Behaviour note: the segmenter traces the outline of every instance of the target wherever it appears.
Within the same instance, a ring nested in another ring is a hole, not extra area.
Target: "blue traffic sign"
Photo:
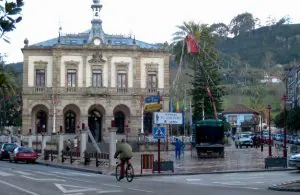
[[[145,103],[160,103],[160,96],[150,96],[148,97],[145,98]]]
[[[166,137],[166,128],[164,127],[153,127],[153,139],[165,139]]]

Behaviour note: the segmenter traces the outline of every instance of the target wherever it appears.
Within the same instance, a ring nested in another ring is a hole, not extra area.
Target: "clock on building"
[[[96,38],[95,40],[94,38],[94,42],[93,40],[94,45],[99,46],[101,43],[100,39]]]

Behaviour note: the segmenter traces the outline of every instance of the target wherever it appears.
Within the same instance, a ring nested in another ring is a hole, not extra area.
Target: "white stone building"
[[[92,26],[89,31],[73,35],[60,35],[56,38],[28,46],[28,40],[24,41],[25,45],[22,51],[24,56],[23,79],[23,119],[22,134],[27,135],[30,131],[34,134],[44,132],[48,134],[55,133],[61,130],[64,134],[76,134],[84,122],[89,127],[97,141],[101,142],[108,134],[107,128],[111,126],[111,121],[115,121],[118,128],[118,134],[125,134],[136,135],[140,132],[142,122],[141,101],[145,97],[159,94],[162,98],[162,111],[169,111],[169,53],[161,48],[158,44],[150,44],[136,40],[132,37],[116,36],[105,34],[102,28],[102,21],[100,17],[100,11],[102,7],[99,0],[93,0],[92,8],[93,12]],[[151,113],[143,113],[148,116],[144,123],[144,131],[151,132]]]

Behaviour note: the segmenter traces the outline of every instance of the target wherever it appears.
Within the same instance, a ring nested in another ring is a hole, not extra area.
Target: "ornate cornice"
[[[80,62],[79,61],[75,61],[71,60],[72,61],[65,61],[65,65],[70,66],[78,66]]]
[[[145,64],[147,69],[148,70],[157,71],[159,66],[159,64],[158,63],[154,63],[153,62]]]
[[[103,60],[103,56],[102,53],[98,52],[92,55],[92,60],[91,58],[88,62],[91,64],[103,64],[107,61],[104,59]]]
[[[42,60],[38,61],[34,61],[34,65],[37,66],[47,66],[48,62],[47,61],[43,61]]]
[[[120,62],[115,62],[115,65],[119,68],[128,68],[129,63],[127,62],[122,61]]]

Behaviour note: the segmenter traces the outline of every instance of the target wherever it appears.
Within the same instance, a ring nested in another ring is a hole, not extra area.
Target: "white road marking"
[[[47,173],[47,172],[36,171],[34,172],[40,174],[45,175],[52,176],[56,174]]]
[[[186,179],[186,181],[190,182],[197,181],[202,181],[202,179]]]
[[[232,186],[228,185],[217,185],[213,184],[197,183],[188,183],[193,185],[208,186],[216,187],[225,188],[232,188]],[[268,189],[260,188],[248,187],[238,186],[234,186],[234,188],[244,189],[255,190],[266,190]],[[219,184],[221,184],[220,182]]]
[[[231,178],[214,178],[210,180],[248,180],[255,179],[255,180],[259,179],[263,179],[263,177],[249,177],[251,178],[243,177],[239,178],[233,177]]]
[[[126,188],[130,190],[143,192],[150,193],[155,193],[152,191],[144,190],[140,189],[132,188]]]
[[[11,187],[19,190],[28,194],[33,195],[41,195],[34,192],[27,190],[22,187],[17,186],[6,182],[5,181],[1,181],[0,179],[0,183],[4,184]]]
[[[124,191],[121,190],[109,190],[105,191],[101,191],[97,192],[98,194],[111,193],[120,193]]]
[[[100,185],[112,187],[115,187],[120,188],[121,186],[110,184],[103,184],[101,183]]]
[[[50,179],[52,178],[47,179],[39,178],[35,178],[28,176],[21,175],[21,177],[22,177],[36,181],[60,181],[65,182],[65,180],[59,179]]]
[[[16,171],[18,170],[12,172],[18,173],[22,175],[32,176],[34,174],[21,171]]]
[[[75,176],[73,175],[86,176],[90,177],[93,175],[89,174],[82,173],[72,172],[54,172],[52,173],[61,175],[70,176]]]
[[[13,176],[14,174],[9,173],[1,171],[0,172],[0,176]]]
[[[63,194],[66,195],[85,195],[82,193],[73,193],[71,194]]]
[[[63,184],[59,184],[55,183],[54,185],[60,190],[64,193],[74,193],[83,192],[96,191],[100,189],[94,188],[90,188],[78,186],[70,185]]]

